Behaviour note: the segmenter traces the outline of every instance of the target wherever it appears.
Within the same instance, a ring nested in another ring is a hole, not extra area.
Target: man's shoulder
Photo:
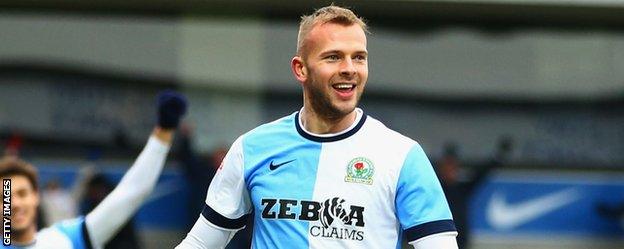
[[[378,141],[386,141],[410,147],[417,143],[415,140],[392,129],[388,127],[381,121],[367,114],[366,135],[370,137],[371,135],[381,140]]]
[[[297,131],[296,130],[294,123],[296,113],[292,114],[267,123],[261,125],[239,136],[235,142],[236,143],[255,146],[257,145],[266,144],[267,142],[285,140],[285,138],[291,137],[292,133]]]
[[[73,247],[71,239],[67,235],[62,232],[56,226],[52,226],[43,229],[38,232],[36,237],[36,245],[34,248],[40,249],[47,248],[65,249],[65,248],[69,249]]]
[[[280,118],[263,124],[258,126],[242,135],[245,137],[270,133],[288,132],[294,130],[294,122],[296,113],[286,116]]]

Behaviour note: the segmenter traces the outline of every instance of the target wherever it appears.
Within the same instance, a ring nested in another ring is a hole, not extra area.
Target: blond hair
[[[310,15],[305,15],[301,17],[301,21],[299,26],[299,30],[297,40],[297,55],[301,56],[305,46],[305,39],[308,34],[313,28],[315,26],[319,24],[334,23],[349,26],[355,24],[359,25],[367,33],[368,29],[364,19],[357,16],[350,10],[346,8],[332,5],[321,8]]]

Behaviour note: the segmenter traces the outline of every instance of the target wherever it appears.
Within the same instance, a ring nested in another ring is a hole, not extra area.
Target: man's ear
[[[300,56],[294,56],[292,60],[291,61],[291,69],[293,74],[298,81],[302,83],[306,81],[308,73],[303,60]]]

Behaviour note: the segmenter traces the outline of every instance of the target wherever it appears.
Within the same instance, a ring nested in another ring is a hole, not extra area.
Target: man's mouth
[[[19,210],[13,210],[13,213],[11,218],[14,220],[20,220],[25,219],[26,215],[25,211]]]
[[[352,91],[356,86],[356,84],[348,83],[336,83],[338,84],[333,84],[332,87],[336,90],[340,92],[346,93]]]

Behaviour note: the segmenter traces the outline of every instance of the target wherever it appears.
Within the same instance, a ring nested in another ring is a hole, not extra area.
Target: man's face
[[[14,232],[19,233],[25,231],[32,226],[36,225],[37,206],[39,205],[39,199],[38,192],[33,187],[27,177],[18,175],[10,176],[11,182],[11,227]]]
[[[327,23],[315,26],[306,37],[307,44],[302,57],[303,77],[297,77],[303,83],[305,95],[305,104],[310,105],[316,113],[328,118],[340,118],[352,112],[356,107],[363,92],[368,76],[367,52],[366,48],[367,44],[366,35],[360,26],[356,24],[347,26],[333,23]]]

